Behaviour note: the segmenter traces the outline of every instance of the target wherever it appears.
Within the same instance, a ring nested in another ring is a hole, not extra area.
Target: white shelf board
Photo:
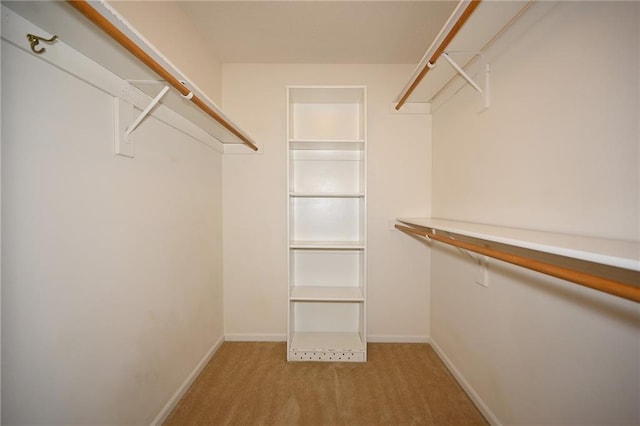
[[[304,139],[289,139],[289,147],[294,150],[363,150],[365,141],[361,139],[359,140],[330,140],[316,139],[312,140]]]
[[[357,352],[365,350],[364,344],[358,333],[330,333],[308,332],[294,332],[290,346],[290,351],[334,351],[338,352],[347,351]]]
[[[405,224],[434,229],[480,239],[577,259],[636,271],[640,271],[640,242],[609,239],[523,229],[431,218],[398,218],[397,220]]]
[[[344,193],[340,193],[318,192],[290,192],[290,197],[305,198],[364,198],[364,192]]]
[[[290,249],[327,249],[350,250],[359,250],[365,248],[364,242],[360,241],[302,241],[296,240],[290,242]]]
[[[290,301],[305,301],[350,302],[360,302],[364,301],[364,296],[361,288],[357,287],[333,287],[311,286],[297,286],[292,288],[290,296]]]

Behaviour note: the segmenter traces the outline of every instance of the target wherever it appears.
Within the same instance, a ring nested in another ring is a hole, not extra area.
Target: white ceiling
[[[417,64],[458,2],[452,0],[438,1],[269,1],[188,1],[180,2],[181,7],[194,24],[196,30],[207,42],[213,51],[223,63],[243,62],[260,63],[410,63]]]

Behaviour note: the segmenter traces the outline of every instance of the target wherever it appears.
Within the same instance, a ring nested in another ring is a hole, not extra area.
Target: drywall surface
[[[421,243],[387,227],[389,218],[406,215],[424,215],[429,213],[429,195],[423,188],[429,187],[430,151],[430,117],[425,114],[391,114],[390,105],[414,67],[403,65],[293,65],[225,64],[223,68],[223,106],[239,125],[249,130],[262,149],[258,155],[225,155],[223,161],[224,278],[225,335],[239,338],[285,338],[287,309],[287,232],[286,93],[286,85],[366,85],[368,89],[368,278],[368,334],[370,338],[398,340],[426,339],[428,332],[428,251]]]
[[[638,218],[640,214],[638,199],[638,30],[636,2],[571,2],[550,8],[546,2],[531,9],[518,26],[513,28],[490,52],[492,105],[486,112],[476,113],[477,95],[469,86],[434,112],[434,141],[433,212],[435,216],[488,223],[624,239],[639,239]],[[540,16],[535,12],[546,7],[546,13]]]
[[[433,212],[435,217],[631,240],[638,240],[639,194],[639,5],[635,2],[561,2],[535,4],[522,21],[490,50],[492,105],[487,111],[476,113],[476,94],[467,86],[433,112]],[[462,254],[435,244],[432,253],[431,337],[498,422],[505,424],[636,424],[640,422],[640,308],[636,304],[495,261],[490,261],[489,289],[473,284],[479,270]]]
[[[186,76],[214,102],[219,105],[221,98],[221,62],[195,30],[187,16],[180,6],[179,2],[147,0],[145,1],[115,1],[108,3],[113,7],[129,22],[156,48],[166,57]]]
[[[132,159],[113,155],[113,98],[31,55],[3,42],[2,47],[2,404],[2,424],[150,424],[211,348],[222,338],[221,154],[148,116],[135,131],[136,157]]]

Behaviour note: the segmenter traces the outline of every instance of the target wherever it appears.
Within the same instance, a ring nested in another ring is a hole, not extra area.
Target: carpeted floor
[[[431,347],[426,344],[368,344],[368,363],[326,363],[314,362],[286,363],[286,343],[263,343],[225,342],[165,422],[166,425],[418,425],[486,425],[486,421],[446,369]]]

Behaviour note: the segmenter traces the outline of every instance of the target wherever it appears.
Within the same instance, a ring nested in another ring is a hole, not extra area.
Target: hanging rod
[[[636,302],[640,302],[640,287],[583,272],[510,253],[457,240],[437,234],[435,229],[424,230],[402,225],[396,223],[395,228],[403,232],[416,235],[474,252],[558,278]]]
[[[86,0],[67,0],[67,2],[113,39],[137,58],[169,84],[177,90],[184,98],[189,100],[199,107],[200,109],[241,140],[246,145],[256,152],[259,148],[245,135],[220,114],[213,109],[197,96],[192,93],[179,79],[175,77],[132,40],[128,37],[106,18],[101,14]]]
[[[400,95],[400,99],[395,107],[396,111],[400,109],[428,72],[435,64],[448,45],[477,7],[481,0],[460,0],[456,8],[429,48],[420,62],[409,82]]]

